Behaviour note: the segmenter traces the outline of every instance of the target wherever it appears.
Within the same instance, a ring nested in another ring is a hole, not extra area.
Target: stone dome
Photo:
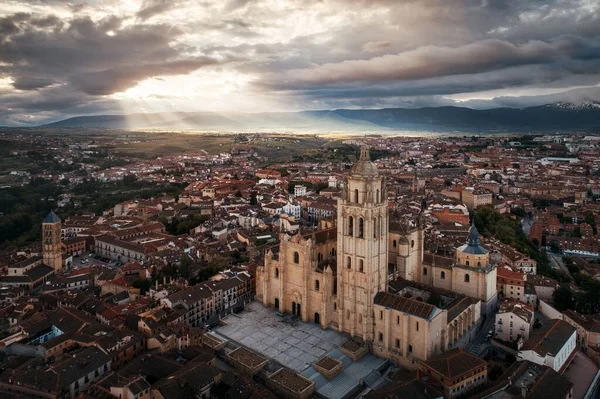
[[[373,177],[378,176],[378,169],[376,165],[371,161],[369,153],[368,147],[364,146],[361,148],[361,152],[359,160],[352,168],[352,175],[356,175]]]
[[[474,224],[472,224],[469,230],[468,239],[466,244],[458,248],[459,251],[464,254],[480,255],[484,255],[488,253],[487,249],[481,246],[478,231]]]

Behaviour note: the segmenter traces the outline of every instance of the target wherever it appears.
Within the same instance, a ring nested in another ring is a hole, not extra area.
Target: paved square
[[[238,315],[228,315],[225,321],[227,325],[218,327],[215,332],[229,339],[240,343],[249,348],[267,356],[298,372],[302,372],[326,354],[345,342],[347,338],[338,332],[330,330],[322,330],[318,324],[299,322],[294,326],[289,325],[280,317],[275,314],[274,310],[263,306],[259,303],[253,302],[245,307],[245,311]]]

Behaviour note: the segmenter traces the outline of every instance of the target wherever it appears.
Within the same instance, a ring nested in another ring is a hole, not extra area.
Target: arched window
[[[378,188],[376,191],[376,202],[379,203],[380,201],[380,191]]]
[[[348,221],[348,235],[353,237],[354,233],[353,217],[349,216]]]
[[[413,248],[415,243],[414,240],[411,240],[411,248]]]
[[[378,222],[377,218],[373,218],[373,238],[377,238],[378,230]]]
[[[359,193],[358,189],[355,189],[354,192],[354,202],[357,203],[359,202]]]
[[[317,259],[319,263],[320,262],[323,260],[323,256],[322,253],[319,252],[317,255]]]
[[[337,304],[335,301],[333,305],[334,311],[337,311]]]
[[[426,267],[424,267],[423,270],[423,275],[427,275],[427,271],[428,272]]]
[[[396,248],[397,246],[397,241],[395,240],[393,240],[393,247]]]
[[[359,261],[359,271],[362,272],[364,271],[364,262],[361,258]]]
[[[298,252],[294,252],[294,263],[299,264],[300,261],[299,254]]]
[[[347,268],[350,269],[351,269],[352,264],[352,260],[351,257],[348,256],[347,259]]]
[[[416,331],[419,331],[419,322],[416,322]]]
[[[442,271],[440,273],[440,279],[445,279],[445,273],[446,272]]]
[[[315,280],[315,290],[318,291],[319,291],[320,287],[320,283],[319,280]]]
[[[468,282],[466,283],[470,282],[470,276],[469,274],[465,274],[464,277],[464,282]]]
[[[470,264],[470,263],[468,260],[465,262],[466,266],[469,266]]]
[[[481,262],[479,260],[477,263],[477,266],[481,267],[479,266],[481,266]]]
[[[277,268],[275,268],[275,277],[278,278],[279,278],[279,269]]]
[[[359,238],[363,238],[364,236],[364,221],[362,217],[360,218],[359,219],[359,227],[358,236]]]

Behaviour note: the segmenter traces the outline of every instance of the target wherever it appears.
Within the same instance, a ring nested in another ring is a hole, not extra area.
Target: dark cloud
[[[23,0],[33,11],[0,17],[0,80],[0,101],[4,107],[0,112],[0,120],[26,120],[114,110],[115,103],[106,99],[112,94],[124,91],[149,78],[185,74],[207,67],[228,72],[228,76],[250,76],[251,86],[243,94],[277,103],[279,99],[295,108],[309,108],[446,105],[455,103],[449,96],[492,96],[497,92],[544,93],[552,89],[553,95],[505,96],[487,100],[462,103],[477,106],[531,104],[563,98],[575,101],[597,98],[571,88],[600,84],[600,3],[588,0],[284,0],[274,2],[255,0],[177,0],[171,1],[143,0],[139,9],[128,15],[111,15],[118,9],[113,2],[83,0],[67,3],[57,0]],[[12,85],[14,92],[6,93],[6,81]],[[61,9],[60,18],[49,10]]]
[[[505,41],[495,40],[485,40],[454,48],[429,46],[395,55],[387,55],[366,60],[357,60],[326,64],[310,68],[289,71],[279,76],[271,76],[272,80],[265,83],[269,86],[286,90],[314,85],[327,85],[354,82],[407,81],[455,75],[473,74],[521,65],[543,64],[555,62],[566,59],[571,60],[584,59],[595,60],[600,59],[600,47],[595,43],[573,37],[568,37],[549,43],[538,41],[531,41],[517,45]]]
[[[168,11],[177,7],[182,1],[180,0],[145,0],[142,5],[140,9],[137,13],[137,17],[142,20],[146,20],[151,18],[154,16],[162,14]]]
[[[105,95],[124,90],[137,84],[140,80],[154,76],[188,73],[204,66],[219,63],[216,59],[186,55],[181,53],[172,43],[182,32],[168,25],[137,25],[122,27],[122,18],[111,17],[95,22],[88,17],[76,18],[65,23],[52,16],[41,19],[33,19],[29,16],[19,16],[17,28],[0,45],[0,61],[4,66],[0,67],[0,72],[11,77],[15,88],[21,90],[34,90],[54,84],[67,84],[73,89],[78,89],[88,94]]]
[[[156,76],[162,76],[186,74],[205,66],[218,64],[219,61],[206,57],[182,60],[162,63],[163,64],[144,64],[133,66],[125,66],[75,75],[69,79],[71,84],[83,92],[92,95],[106,95],[123,91],[132,86],[145,79]]]
[[[252,0],[227,0],[224,2],[224,6],[223,8],[226,12],[230,12],[238,9],[246,7]]]

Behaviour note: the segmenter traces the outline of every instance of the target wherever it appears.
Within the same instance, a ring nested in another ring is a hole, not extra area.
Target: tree
[[[158,272],[155,266],[152,267],[151,276],[151,283],[154,284],[155,284],[158,278]]]
[[[556,309],[560,311],[564,311],[568,309],[572,309],[574,305],[574,296],[571,290],[565,285],[561,285],[559,288],[554,291],[553,296],[553,303]]]
[[[561,250],[556,240],[553,240],[550,244],[550,249],[553,253],[557,253],[557,254],[561,252]]]
[[[136,280],[132,283],[132,287],[140,289],[140,294],[143,295],[151,288],[152,284],[151,280],[144,278],[140,278]]]
[[[132,174],[129,174],[123,177],[123,184],[127,186],[134,184],[137,182],[137,178],[136,176]]]
[[[598,234],[597,233],[597,227],[594,215],[592,211],[588,211],[585,215],[585,223],[586,223],[592,226],[594,235]]]
[[[190,277],[190,269],[191,263],[190,259],[186,254],[182,254],[180,258],[179,272],[180,276],[184,277],[185,279],[189,279]]]
[[[215,268],[218,270],[222,270],[228,268],[230,263],[227,258],[219,255],[214,257],[208,262],[210,267]]]

